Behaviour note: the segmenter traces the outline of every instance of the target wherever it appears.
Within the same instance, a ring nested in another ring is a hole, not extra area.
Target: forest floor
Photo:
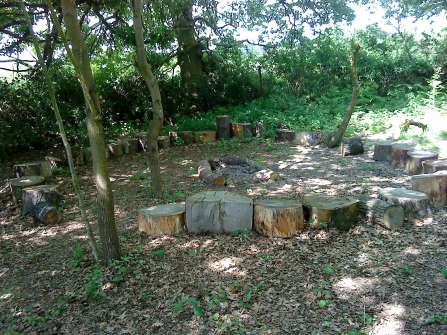
[[[152,237],[137,231],[137,210],[165,202],[184,202],[186,197],[204,190],[226,190],[255,199],[281,198],[296,199],[309,192],[356,196],[363,193],[376,196],[379,189],[385,187],[411,187],[409,175],[402,169],[372,160],[373,143],[368,143],[363,155],[342,157],[338,149],[314,148],[254,140],[246,143],[232,140],[211,144],[176,147],[160,152],[166,199],[155,200],[150,193],[147,155],[143,152],[108,161],[114,193],[116,220],[124,259],[107,268],[94,264],[69,173],[56,174],[49,183],[59,184],[63,195],[63,220],[59,225],[44,226],[23,215],[21,209],[12,205],[7,190],[7,179],[3,181],[0,210],[0,333],[7,334],[346,334],[354,335],[367,334],[447,334],[447,279],[440,271],[447,266],[447,208],[435,209],[433,216],[405,223],[400,230],[388,231],[359,216],[355,227],[346,233],[331,229],[305,229],[291,239],[268,238],[253,232],[234,235],[192,235],[185,232],[175,236]],[[196,163],[201,159],[219,158],[226,153],[246,157],[280,173],[280,180],[255,183],[249,179],[226,186],[205,185],[198,177]],[[90,220],[96,233],[96,198],[91,166],[77,167]],[[42,159],[45,153],[27,153],[27,161]]]

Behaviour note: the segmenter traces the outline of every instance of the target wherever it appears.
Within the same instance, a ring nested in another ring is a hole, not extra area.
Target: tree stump
[[[204,191],[196,194],[187,198],[186,203],[186,222],[189,233],[209,232],[218,233],[230,233],[237,230],[251,230],[253,221],[253,203],[251,199],[247,197],[224,191]]]
[[[253,125],[250,123],[231,123],[231,136],[240,138],[247,137],[252,137],[253,135]]]
[[[111,157],[116,157],[121,156],[124,154],[123,147],[121,143],[110,143],[112,144],[108,144],[107,147],[108,148],[111,155]]]
[[[341,147],[341,152],[342,156],[348,156],[352,155],[363,154],[364,153],[364,149],[363,145],[362,140],[359,136],[354,138],[346,138],[342,140]]]
[[[203,144],[208,142],[209,141],[215,142],[216,140],[216,131],[198,131],[194,132],[194,141],[197,143]]]
[[[137,139],[123,138],[119,139],[118,139],[117,143],[122,145],[123,150],[123,154],[127,155],[130,154],[136,153],[138,151],[138,147],[139,143]]]
[[[416,150],[407,152],[407,156],[405,170],[411,175],[423,174],[423,167],[422,162],[429,160],[434,160],[438,158],[438,153],[434,151],[428,150]]]
[[[359,205],[358,209],[359,213],[364,215],[372,222],[391,230],[400,228],[403,224],[404,220],[404,211],[401,205],[394,205],[380,199],[374,198],[367,196],[359,196]]]
[[[52,173],[50,163],[47,161],[39,161],[41,162],[36,162],[21,164],[14,165],[13,169],[13,173],[16,178],[18,178],[28,176],[41,176],[45,178],[53,176],[52,175]]]
[[[343,231],[347,231],[355,225],[358,209],[358,200],[352,197],[344,196],[334,196],[323,194],[308,194],[303,197],[302,202],[305,212],[305,216],[309,221],[313,221],[313,225],[319,226],[323,223],[327,223],[327,227],[334,227]]]
[[[159,150],[165,149],[169,149],[170,147],[170,137],[168,136],[159,136],[157,140],[157,145]]]
[[[422,163],[423,169],[423,173],[426,174],[430,174],[439,171],[447,170],[447,160],[443,159],[445,160],[441,160],[423,161]]]
[[[260,200],[255,202],[254,207],[254,226],[255,230],[264,235],[274,237],[290,238],[296,234],[299,230],[303,229],[303,224],[304,220],[302,204],[298,201],[286,200]]]
[[[220,185],[220,186],[225,185],[225,177],[224,177],[213,172],[209,163],[207,160],[202,160],[198,162],[198,168],[199,178],[206,182],[207,183],[211,184]]]
[[[137,219],[138,230],[153,236],[176,234],[181,232],[184,226],[185,204],[168,204],[166,205],[160,205],[147,208],[138,210],[138,221]]]
[[[263,133],[267,131],[267,123],[263,122],[257,122],[256,125],[256,135],[257,137],[261,137]]]
[[[22,200],[22,190],[25,188],[33,186],[42,185],[45,183],[45,178],[41,176],[25,176],[27,177],[23,177],[10,179],[10,185],[11,191],[13,198],[14,203],[19,204]]]
[[[441,208],[447,205],[447,171],[439,171],[432,174],[425,174],[412,176],[411,182],[412,184],[412,190],[425,193],[430,201],[435,207]]]
[[[61,196],[58,191],[59,185],[41,185],[24,188],[22,191],[22,201],[23,211],[26,213],[33,213],[33,208],[37,203],[44,202],[56,208],[60,207]]]
[[[56,224],[60,222],[62,218],[62,215],[59,210],[50,204],[45,202],[40,202],[33,206],[32,211],[33,215],[37,218],[36,219],[45,224]]]
[[[193,131],[183,131],[178,133],[179,137],[183,140],[185,144],[191,144],[195,142],[195,138],[194,133]]]
[[[173,132],[169,132],[170,146],[172,147],[179,144],[178,143],[179,136],[178,132],[172,131]]]
[[[376,143],[374,149],[373,159],[377,161],[386,161],[390,162],[391,160],[391,147],[394,143],[395,142],[383,141],[385,142]]]
[[[423,193],[412,190],[408,190],[403,188],[386,188],[379,190],[379,198],[392,204],[397,205],[401,205],[404,211],[404,217],[411,220],[418,217],[424,217],[427,215],[431,214],[431,210],[429,206],[429,201],[427,195]]]
[[[217,134],[216,136],[218,140],[223,139],[227,140],[231,138],[231,127],[230,116],[228,115],[217,115],[216,118]]]
[[[63,160],[56,157],[50,156],[45,156],[45,160],[48,161],[49,165],[51,170],[62,167],[64,165],[65,165]]]
[[[136,134],[136,139],[138,142],[138,150],[140,151],[144,151],[147,149],[147,145],[148,139],[147,132],[140,132]]]
[[[279,131],[278,129],[276,136],[276,140],[279,142],[294,142],[296,137],[296,132],[292,130],[288,129],[280,129]]]
[[[407,144],[403,143],[393,143],[391,147],[391,159],[390,164],[404,168],[406,166],[406,162],[407,156],[408,151],[413,151],[414,149],[413,147]]]

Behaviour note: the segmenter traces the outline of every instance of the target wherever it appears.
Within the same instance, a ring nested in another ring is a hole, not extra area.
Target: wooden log
[[[13,198],[14,203],[17,204],[21,202],[22,200],[22,191],[24,188],[33,186],[42,185],[45,183],[45,178],[41,176],[25,176],[27,177],[23,177],[10,179],[10,185],[11,191]]]
[[[443,159],[439,160],[425,161],[422,162],[423,168],[423,173],[426,174],[430,174],[439,171],[447,170],[447,159]]]
[[[219,175],[213,172],[209,163],[207,160],[202,160],[198,162],[198,168],[199,178],[208,183],[223,186],[221,185],[225,185],[225,178],[221,175]]]
[[[30,163],[18,164],[13,166],[13,173],[16,178],[24,177],[27,176],[40,176],[45,177],[42,169],[42,165],[38,162],[32,162],[34,163]]]
[[[60,222],[62,218],[62,215],[59,210],[52,205],[48,203],[44,202],[39,202],[33,206],[32,211],[33,215],[41,222],[45,224],[56,224]]]
[[[109,149],[111,157],[115,158],[123,155],[124,154],[123,147],[121,143],[111,143],[107,145],[108,150]]]
[[[248,159],[245,157],[241,157],[230,155],[226,155],[220,158],[219,157],[219,161],[225,164],[230,165],[241,165],[248,164]]]
[[[344,196],[334,196],[323,194],[308,194],[303,196],[302,201],[305,212],[305,218],[312,222],[312,225],[319,227],[323,224],[327,224],[327,227],[331,228],[334,227],[343,231],[347,231],[355,225],[358,209],[358,200],[352,197]]]
[[[219,115],[217,116],[216,117],[216,122],[217,132],[216,136],[217,140],[222,139],[223,139],[227,140],[231,138],[231,125],[230,116],[228,115]]]
[[[260,200],[255,202],[254,207],[254,218],[253,216],[255,230],[264,235],[272,237],[276,237],[289,238],[295,235],[298,231],[303,229],[304,220],[302,204],[297,201],[287,200],[283,200]]]
[[[144,151],[148,148],[147,145],[148,139],[147,132],[140,132],[136,134],[136,139],[138,142],[138,150],[140,151]]]
[[[378,194],[380,199],[396,205],[401,205],[404,211],[405,218],[411,220],[418,217],[422,218],[426,216],[431,214],[431,210],[429,206],[429,201],[427,195],[423,193],[414,190],[410,190],[402,188],[384,188],[379,190]]]
[[[41,185],[24,188],[22,191],[22,205],[24,213],[33,213],[33,208],[37,203],[44,202],[51,205],[56,208],[60,207],[61,196],[58,190],[59,185]]]
[[[168,235],[180,233],[183,229],[184,225],[185,208],[185,204],[169,204],[163,205],[154,206],[149,208],[141,209],[138,212],[137,226],[139,231],[145,232],[152,236]]]
[[[208,142],[209,141],[215,142],[216,140],[216,131],[198,131],[194,132],[194,139],[196,143],[204,144]]]
[[[247,137],[252,137],[253,135],[253,125],[250,123],[231,123],[231,136],[234,137],[242,138]]]
[[[170,137],[168,136],[159,136],[157,140],[157,145],[159,150],[165,149],[169,149],[170,147]]]
[[[432,174],[425,174],[412,176],[411,180],[412,186],[412,190],[422,192],[427,195],[428,199],[435,207],[442,208],[447,205],[447,171],[439,171]]]
[[[429,150],[416,150],[407,152],[407,156],[405,170],[411,175],[423,174],[423,168],[422,164],[424,161],[437,159],[439,154],[437,152]]]
[[[391,159],[390,164],[396,166],[404,168],[406,166],[407,152],[415,149],[411,146],[407,144],[403,143],[395,143],[391,145]]]
[[[194,133],[193,131],[183,131],[178,133],[179,137],[183,140],[184,144],[191,144],[195,142],[195,138]]]
[[[341,152],[342,156],[348,156],[352,155],[363,154],[364,153],[364,149],[362,140],[359,136],[354,138],[345,138],[342,140],[341,147]]]
[[[251,199],[247,197],[224,191],[204,191],[196,194],[187,198],[186,203],[186,222],[187,228],[190,233],[210,232],[219,233],[230,233],[239,230],[251,230],[253,222],[253,203]]]
[[[295,131],[287,129],[280,129],[279,131],[278,129],[276,136],[276,140],[279,142],[294,142],[296,137],[296,135]]]
[[[359,202],[358,212],[362,214],[372,222],[391,230],[400,228],[403,224],[404,220],[404,211],[401,205],[394,205],[383,200],[367,196],[358,196]]]
[[[257,122],[256,125],[256,135],[257,137],[261,137],[267,130],[267,123],[263,122]]]
[[[121,138],[119,139],[118,139],[117,143],[122,145],[123,150],[123,154],[127,155],[130,154],[136,153],[138,150],[139,143],[137,139],[125,138]]]
[[[391,160],[391,147],[394,143],[395,142],[385,141],[384,142],[380,142],[375,144],[374,150],[373,159],[377,161],[386,161],[390,162]]]

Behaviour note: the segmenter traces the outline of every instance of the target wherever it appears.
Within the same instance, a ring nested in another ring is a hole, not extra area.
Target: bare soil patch
[[[116,222],[125,259],[110,268],[94,267],[69,174],[54,175],[52,182],[62,185],[64,219],[60,225],[43,226],[22,215],[20,208],[12,206],[6,189],[7,181],[3,181],[0,212],[0,333],[7,334],[419,334],[446,334],[447,280],[440,272],[446,267],[447,209],[435,209],[433,217],[405,223],[399,231],[387,231],[359,217],[356,227],[348,231],[306,229],[292,239],[266,238],[255,233],[231,235],[182,235],[154,238],[137,232],[137,209],[167,202],[181,202],[194,193],[206,190],[227,190],[256,199],[282,198],[297,199],[310,192],[355,196],[361,194],[376,195],[381,187],[411,187],[410,178],[402,169],[372,160],[371,144],[360,156],[342,157],[338,149],[312,148],[255,141],[248,143],[231,141],[226,144],[198,145],[172,148],[161,153],[165,190],[165,200],[154,199],[150,193],[147,155],[140,153],[109,161],[109,169],[114,191]],[[196,163],[202,159],[218,158],[226,153],[246,157],[279,173],[281,179],[255,183],[249,178],[238,179],[230,186],[205,185],[197,176]],[[90,219],[94,224],[96,215],[96,198],[91,166],[78,167]],[[22,162],[35,160],[49,153],[36,153],[37,157],[21,157]]]

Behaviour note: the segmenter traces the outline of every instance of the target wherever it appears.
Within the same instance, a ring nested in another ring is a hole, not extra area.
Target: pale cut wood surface
[[[145,232],[149,235],[154,236],[167,235],[179,233],[183,230],[184,224],[185,204],[169,204],[165,205],[160,205],[147,208],[138,210],[138,218],[137,220],[138,230]]]

